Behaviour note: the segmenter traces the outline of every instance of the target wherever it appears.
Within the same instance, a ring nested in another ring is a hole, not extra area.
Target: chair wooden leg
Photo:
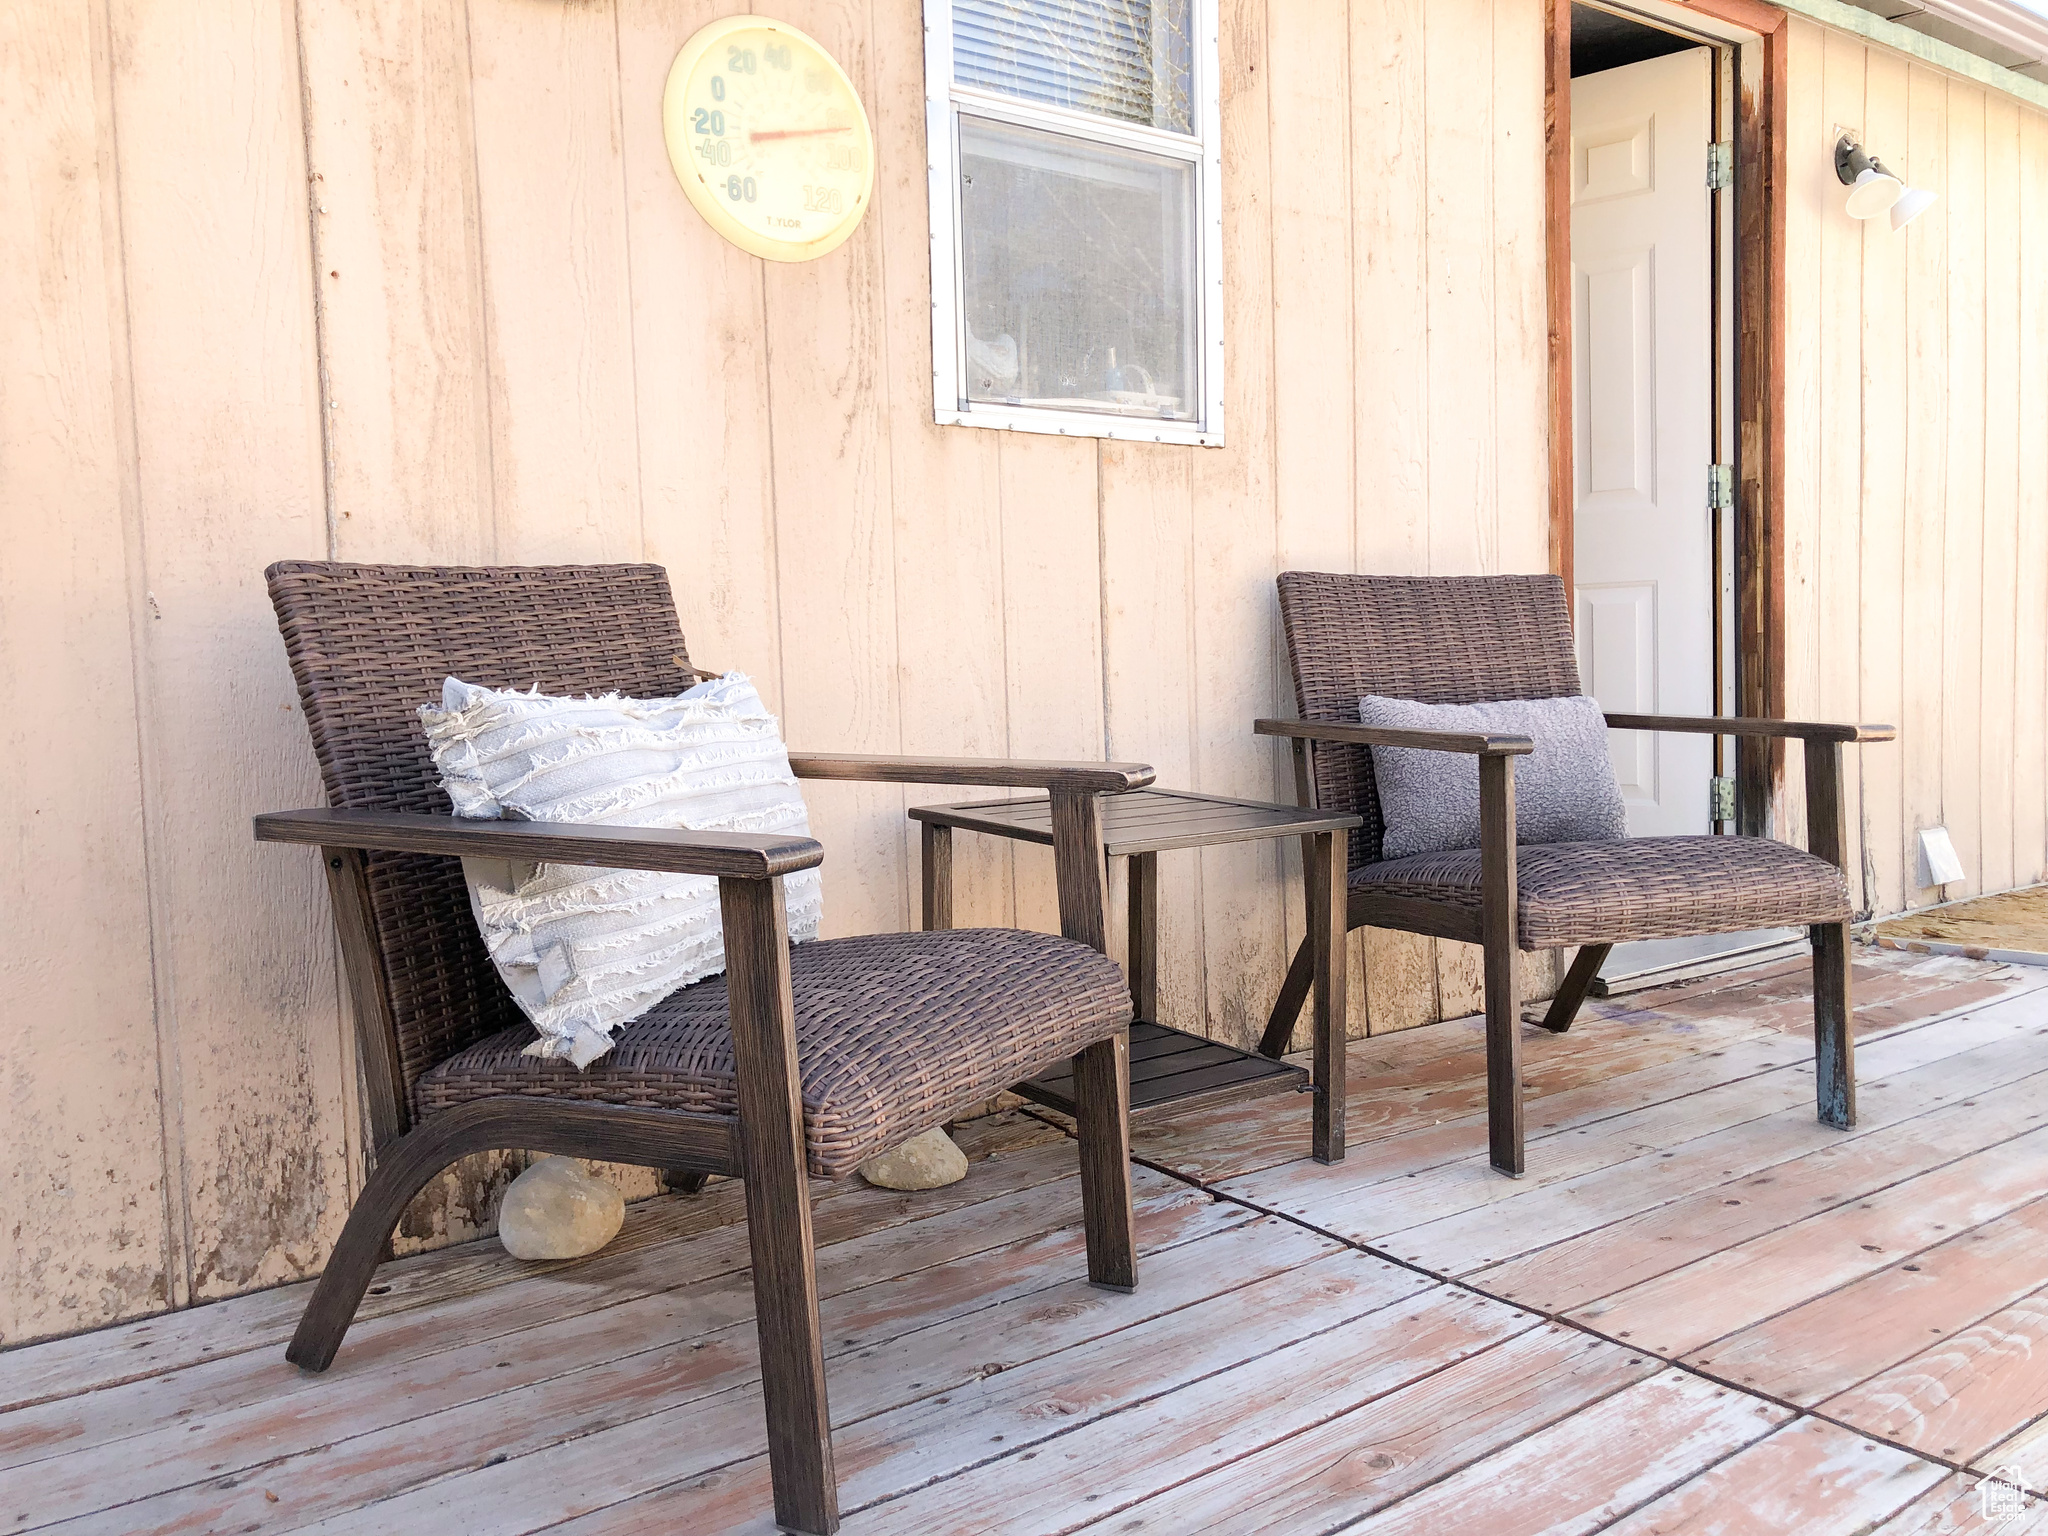
[[[1565,978],[1542,1021],[1542,1027],[1555,1033],[1564,1033],[1571,1027],[1592,983],[1612,948],[1611,944],[1582,945],[1577,952]]]
[[[351,1209],[342,1232],[285,1352],[288,1361],[310,1372],[323,1372],[331,1363],[408,1204],[442,1170],[476,1147],[449,1142],[444,1126],[431,1119],[422,1127],[399,1137],[382,1151],[376,1168]]]
[[[1517,1178],[1525,1171],[1521,1068],[1521,1028],[1516,980],[1517,950],[1516,840],[1512,756],[1481,756],[1480,763],[1482,826],[1482,914],[1490,1153],[1493,1167]]]
[[[1518,1178],[1525,1170],[1523,1111],[1521,1085],[1521,1037],[1515,973],[1517,954],[1512,944],[1488,939],[1484,957],[1490,1157],[1495,1169]]]
[[[775,1516],[782,1530],[828,1536],[839,1526],[816,1279],[784,897],[781,880],[720,879],[739,1114],[740,1160],[745,1192]]]
[[[1815,925],[1811,930],[1814,985],[1816,1068],[1818,1115],[1822,1123],[1841,1128],[1853,1127],[1857,1117],[1851,996],[1850,955],[1847,924]]]
[[[1135,1287],[1136,1271],[1129,1156],[1129,1031],[1125,1028],[1072,1057],[1084,1221],[1090,1281],[1099,1286],[1127,1292]],[[1105,869],[1099,804],[1094,794],[1053,789],[1051,798],[1052,828],[1062,931],[1064,936],[1106,953]]]
[[[780,1529],[809,1536],[828,1536],[839,1528],[836,1477],[831,1446],[808,1193],[799,1180],[782,1181],[780,1188],[763,1188],[763,1181],[750,1177],[745,1180],[751,1258],[776,1521]]]
[[[1346,1149],[1347,982],[1346,969],[1346,876],[1344,834],[1326,833],[1315,835],[1308,865],[1308,919],[1314,977],[1314,1094],[1311,1150],[1316,1161],[1328,1164],[1343,1160]]]
[[[1270,1015],[1258,1048],[1261,1054],[1276,1060],[1285,1053],[1302,1009],[1311,991],[1314,973],[1312,935],[1304,938],[1298,947]]]
[[[1849,941],[1846,923],[1813,925],[1810,930],[1813,964],[1815,1011],[1816,1081],[1819,1119],[1825,1124],[1845,1128],[1855,1125],[1856,1115]],[[1804,745],[1810,852],[1846,871],[1847,834],[1845,809],[1841,791],[1841,743],[1808,740]]]
[[[331,1362],[408,1203],[442,1170],[468,1154],[492,1149],[522,1148],[665,1168],[688,1164],[723,1169],[731,1168],[732,1122],[724,1118],[589,1103],[547,1102],[512,1095],[472,1101],[434,1115],[380,1150],[375,1170],[357,1199],[286,1352],[289,1361],[309,1371],[324,1371]]]
[[[1129,1161],[1129,1031],[1121,1032],[1086,1048],[1072,1058],[1085,1232],[1090,1283],[1125,1293],[1136,1286],[1136,1250]]]

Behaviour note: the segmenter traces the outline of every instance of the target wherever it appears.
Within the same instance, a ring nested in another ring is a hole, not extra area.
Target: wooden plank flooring
[[[849,1183],[814,1190],[836,1453],[850,1536],[1305,1532],[1987,1534],[1978,1485],[1993,1467],[2048,1485],[2048,971],[1866,951],[1857,962],[1864,1119],[1848,1134],[1816,1124],[1804,968],[1783,964],[1598,1004],[1567,1037],[1528,1031],[1530,1175],[1509,1181],[1487,1169],[1480,1032],[1470,1020],[1352,1046],[1350,1158],[1331,1168],[1307,1160],[1307,1099],[1293,1094],[1148,1118],[1135,1134],[1142,1279],[1129,1297],[1085,1285],[1074,1147],[1057,1115],[1018,1111],[961,1126],[973,1171],[952,1189],[903,1196]],[[281,1359],[306,1288],[294,1286],[0,1354],[0,1532],[671,1533],[767,1532],[769,1503],[745,1235],[736,1185],[636,1204],[619,1239],[584,1262],[522,1266],[489,1242],[387,1265],[331,1372],[306,1378]],[[2048,1533],[2048,1506],[2035,1499],[1999,1533]]]

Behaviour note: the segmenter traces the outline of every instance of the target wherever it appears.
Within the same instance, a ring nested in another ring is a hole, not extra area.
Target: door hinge
[[[1707,186],[1710,191],[1719,191],[1734,186],[1734,146],[1731,140],[1708,144]]]
[[[1726,822],[1736,820],[1736,782],[1733,777],[1716,776],[1709,779],[1709,822]]]
[[[1709,468],[1708,495],[1710,510],[1731,510],[1734,504],[1734,480],[1732,464],[1711,464]]]

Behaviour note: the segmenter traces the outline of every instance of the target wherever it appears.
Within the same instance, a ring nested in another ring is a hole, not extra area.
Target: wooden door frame
[[[1736,708],[1742,716],[1783,717],[1785,708],[1785,230],[1785,174],[1788,14],[1759,0],[1668,0],[1682,9],[1756,33],[1761,41],[1738,46],[1735,275],[1735,399],[1737,426],[1735,569]],[[1546,9],[1545,91],[1546,295],[1548,333],[1550,470],[1549,541],[1552,570],[1563,578],[1574,613],[1574,400],[1570,215],[1570,0],[1551,0]],[[1764,834],[1783,771],[1783,741],[1740,738],[1737,759],[1737,830],[1748,835]]]

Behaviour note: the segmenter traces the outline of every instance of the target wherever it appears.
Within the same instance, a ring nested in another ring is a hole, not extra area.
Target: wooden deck
[[[1291,1095],[1140,1124],[1137,1187],[1145,1258],[1136,1295],[1104,1294],[1083,1283],[1074,1148],[1059,1126],[1019,1111],[960,1128],[976,1165],[955,1188],[907,1197],[848,1184],[818,1189],[816,1215],[838,1457],[848,1536],[948,1533],[1467,1532],[2015,1533],[2048,1531],[2048,1505],[2000,1527],[1980,1518],[1976,1483],[1994,1465],[2048,1488],[2048,969],[1866,951],[1858,962],[1863,1122],[1846,1135],[1814,1123],[1804,979],[1788,965],[1597,1004],[1567,1038],[1529,1032],[1530,1176],[1511,1182],[1488,1171],[1476,1020],[1353,1045],[1350,1159],[1333,1168],[1307,1161],[1307,1100]],[[388,1265],[330,1374],[308,1379],[281,1358],[305,1288],[294,1286],[0,1355],[0,1532],[765,1533],[768,1501],[741,1205],[728,1184],[635,1206],[613,1247],[573,1265],[521,1266],[489,1242]]]

